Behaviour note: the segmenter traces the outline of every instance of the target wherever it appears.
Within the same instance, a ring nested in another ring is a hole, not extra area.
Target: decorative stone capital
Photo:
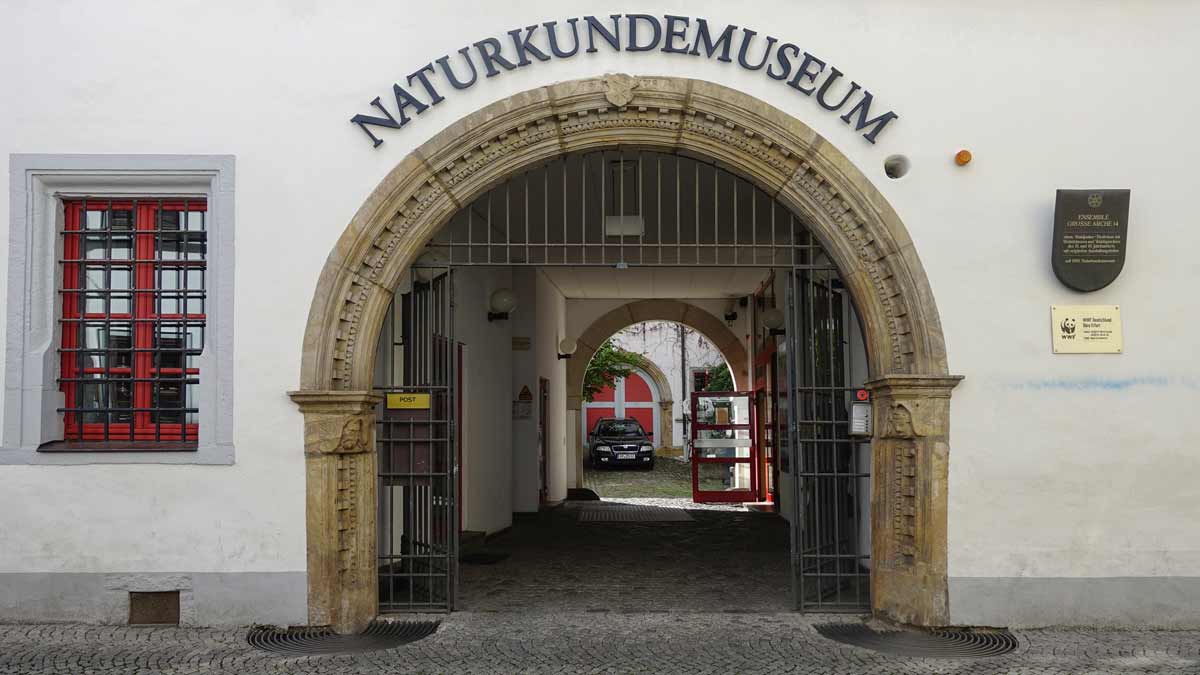
[[[893,374],[880,377],[865,384],[866,388],[880,395],[887,395],[898,398],[922,397],[949,398],[951,390],[955,388],[964,378],[963,376],[949,375]]]
[[[365,453],[372,450],[371,432],[374,422],[374,410],[383,397],[369,392],[352,391],[295,391],[288,394],[297,403],[305,417],[305,455],[337,454],[341,455]]]
[[[371,411],[383,399],[381,395],[366,391],[334,390],[301,390],[288,392],[288,396],[297,404],[302,413],[361,413]]]
[[[963,378],[959,376],[911,375],[904,374],[886,376],[869,382],[865,385],[873,394],[877,424],[877,435],[881,438],[911,438],[942,436],[947,434],[949,400],[951,391]]]

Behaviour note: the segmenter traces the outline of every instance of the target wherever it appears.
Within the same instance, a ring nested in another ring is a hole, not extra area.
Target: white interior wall
[[[510,405],[510,391],[512,382],[511,321],[488,321],[489,301],[493,290],[513,287],[513,275],[509,268],[467,268],[455,272],[454,283],[455,310],[454,325],[455,339],[466,345],[463,390],[464,401],[463,476],[463,526],[465,530],[495,532],[511,526],[513,490],[513,430]]]
[[[565,332],[565,299],[539,269],[531,267],[514,267],[512,271],[514,292],[517,297],[517,309],[510,318],[514,337],[529,338],[529,350],[512,350],[512,373],[511,400],[516,401],[523,388],[527,387],[533,396],[531,416],[527,419],[513,419],[512,511],[517,512],[537,512],[539,505],[540,471],[538,458],[539,380],[544,377],[549,383],[546,449],[547,499],[554,502],[565,498],[567,482],[567,466],[574,470],[574,462],[568,457],[565,441],[566,423],[565,362],[557,358],[557,347]]]
[[[527,388],[533,398],[530,404],[530,416],[524,419],[512,418],[512,511],[517,512],[536,512],[539,504],[538,415],[538,377],[535,341],[535,334],[542,319],[536,296],[536,268],[518,267],[511,270],[513,284],[512,289],[516,297],[517,305],[508,322],[516,342],[528,340],[529,349],[511,349],[511,390],[506,401],[491,401],[491,405],[515,405],[523,388]]]
[[[566,376],[566,360],[558,359],[558,344],[566,335],[566,299],[539,269],[535,279],[536,303],[538,314],[537,326],[534,338],[537,374],[549,380],[550,392],[547,408],[547,474],[548,500],[555,501],[565,499],[567,488],[575,485],[576,463],[571,451],[573,444],[569,442],[568,417],[566,409],[567,393],[565,388]]]

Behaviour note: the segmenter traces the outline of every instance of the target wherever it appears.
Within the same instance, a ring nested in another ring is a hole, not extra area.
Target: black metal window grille
[[[791,430],[798,518],[793,521],[792,546],[795,602],[798,609],[813,611],[861,611],[870,606],[870,548],[861,544],[864,523],[871,515],[862,511],[870,496],[870,457],[861,440],[849,437],[848,403],[859,386],[848,386],[845,296],[835,270],[804,269],[793,272],[789,296],[790,310],[789,349],[796,357],[789,360],[789,417],[794,423]]]
[[[65,200],[60,263],[62,274],[61,295],[60,387],[64,393],[64,440],[74,442],[162,443],[157,449],[194,449],[199,429],[197,398],[206,320],[207,203],[203,198],[188,197],[143,199],[82,197]]]
[[[381,612],[444,610],[453,607],[457,552],[457,474],[458,352],[452,337],[452,289],[450,273],[443,273],[429,280],[416,280],[410,292],[396,295],[385,319],[381,358],[377,360],[376,391],[385,397],[376,414],[378,481],[378,591]],[[394,406],[388,397],[415,396],[413,407]]]

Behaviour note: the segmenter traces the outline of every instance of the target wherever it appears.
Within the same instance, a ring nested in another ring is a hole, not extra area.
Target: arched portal
[[[744,343],[724,323],[704,309],[680,300],[659,299],[633,301],[617,307],[594,320],[579,337],[576,355],[567,364],[567,405],[569,414],[578,415],[583,405],[582,398],[584,376],[588,365],[596,352],[603,343],[622,329],[646,321],[670,321],[688,326],[708,339],[723,355],[731,370],[736,387],[745,389],[749,378],[747,350]],[[577,487],[582,487],[584,448],[579,446],[574,448],[576,467]],[[660,425],[660,435],[666,439],[673,429],[670,414],[670,401],[666,403],[664,416],[667,421]],[[660,390],[670,394],[670,387],[660,370],[656,378],[659,382]]]
[[[959,379],[948,374],[944,341],[931,289],[907,231],[885,199],[843,155],[802,122],[744,93],[704,81],[666,77],[633,77],[632,99],[626,99],[628,75],[619,93],[604,77],[565,82],[518,93],[459,120],[403,159],[374,190],[343,232],[320,274],[304,337],[300,391],[291,394],[305,416],[309,620],[347,631],[363,627],[375,614],[374,559],[375,548],[372,425],[364,422],[378,399],[370,393],[376,340],[396,284],[430,238],[463,205],[506,176],[551,157],[592,148],[639,146],[704,157],[748,178],[799,216],[835,263],[864,324],[877,420],[874,459],[872,604],[875,612],[909,624],[937,625],[949,620],[946,580],[946,496],[950,391]]]
[[[748,358],[745,345],[721,320],[697,306],[678,300],[661,299],[635,301],[619,306],[598,318],[578,337],[578,351],[568,364],[567,375],[568,408],[578,409],[586,367],[598,348],[610,337],[626,327],[645,321],[669,321],[686,325],[703,335],[724,355],[733,373],[735,384],[740,388],[746,388],[748,379]]]

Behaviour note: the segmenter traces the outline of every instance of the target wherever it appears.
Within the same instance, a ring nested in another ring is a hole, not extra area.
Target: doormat
[[[685,510],[681,508],[628,505],[617,505],[593,506],[589,504],[581,507],[578,512],[578,522],[614,523],[635,522],[687,522],[694,521],[692,515]]]
[[[838,642],[868,649],[888,655],[927,658],[975,658],[997,656],[1013,652],[1019,645],[1017,638],[1005,630],[936,629],[932,630],[891,630],[877,631],[862,623],[841,623],[837,624],[820,624],[813,627],[824,637]]]
[[[252,646],[261,650],[283,655],[294,656],[341,654],[350,654],[390,649],[428,637],[437,631],[440,621],[373,621],[362,633],[351,635],[339,635],[327,627],[299,627],[283,629],[266,626],[257,626],[248,631],[247,642]]]
[[[489,551],[475,551],[459,555],[459,561],[465,564],[480,565],[491,565],[502,561],[508,558],[510,554],[505,552]]]

